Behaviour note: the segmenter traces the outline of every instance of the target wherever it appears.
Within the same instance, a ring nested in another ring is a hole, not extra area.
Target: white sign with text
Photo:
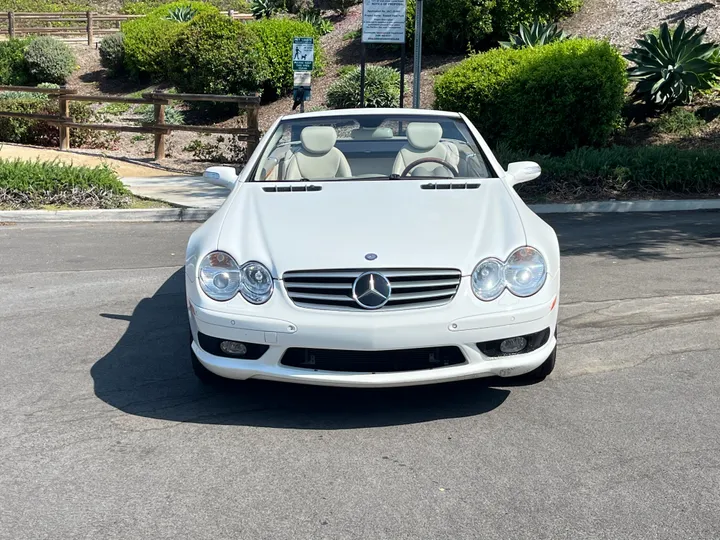
[[[406,13],[406,0],[364,0],[363,5],[362,43],[393,43],[400,44],[405,43],[406,37],[405,31]]]

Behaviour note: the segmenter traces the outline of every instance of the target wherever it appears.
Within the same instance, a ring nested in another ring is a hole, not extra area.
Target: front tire
[[[199,360],[191,347],[190,352],[192,368],[195,375],[204,385],[212,386],[216,386],[224,381],[224,379],[207,369]]]
[[[551,354],[539,367],[528,373],[519,377],[521,380],[528,382],[533,383],[542,381],[553,372],[555,366],[557,349],[557,344]]]

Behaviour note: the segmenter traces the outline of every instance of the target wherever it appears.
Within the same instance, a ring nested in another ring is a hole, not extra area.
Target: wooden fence
[[[6,13],[0,13],[0,35],[5,35],[11,38],[28,35],[48,35],[61,38],[65,37],[86,36],[88,45],[93,47],[96,36],[101,37],[105,35],[118,32],[122,22],[133,19],[143,17],[143,15],[101,14],[89,11],[80,12],[36,13],[10,11]],[[235,19],[242,20],[252,20],[252,15],[238,13],[230,10],[223,13]]]
[[[242,96],[228,95],[193,94],[174,94],[155,92],[143,94],[141,98],[103,95],[79,95],[76,89],[62,88],[56,89],[16,86],[0,86],[0,91],[18,91],[44,94],[57,98],[59,103],[59,114],[53,115],[0,111],[0,117],[22,118],[46,122],[59,127],[59,146],[61,150],[68,150],[70,146],[70,129],[85,129],[105,131],[149,133],[154,135],[154,147],[155,161],[165,157],[165,137],[173,131],[227,134],[234,135],[240,140],[247,142],[247,155],[250,156],[257,146],[260,136],[258,124],[258,114],[260,102],[260,94]],[[231,128],[227,127],[165,124],[165,108],[171,101],[220,102],[237,103],[240,109],[246,111],[246,127]],[[140,125],[79,123],[74,121],[70,115],[69,104],[73,101],[108,103],[148,104],[154,105],[154,121]]]

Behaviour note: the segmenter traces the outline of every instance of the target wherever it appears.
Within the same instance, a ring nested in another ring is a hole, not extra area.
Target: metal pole
[[[421,71],[422,47],[422,29],[423,7],[423,0],[417,0],[416,5],[416,10],[415,14],[416,18],[415,24],[414,63],[414,76],[413,99],[413,108],[420,109],[420,93]]]
[[[400,108],[404,108],[405,81],[405,72],[406,50],[406,45],[404,41],[401,45],[401,51],[400,74],[400,93],[399,104]]]
[[[365,104],[365,83],[366,61],[366,51],[365,44],[364,41],[361,45],[361,57],[360,80],[360,108],[364,108]]]

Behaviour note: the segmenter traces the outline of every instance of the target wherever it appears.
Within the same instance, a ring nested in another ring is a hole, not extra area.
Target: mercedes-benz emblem
[[[368,253],[365,255],[365,259],[369,261],[373,261],[377,259],[377,254],[373,253]]]
[[[367,272],[360,275],[355,281],[352,289],[353,297],[357,304],[366,309],[378,309],[384,306],[389,300],[391,293],[391,286],[389,280],[381,274],[376,272]]]

